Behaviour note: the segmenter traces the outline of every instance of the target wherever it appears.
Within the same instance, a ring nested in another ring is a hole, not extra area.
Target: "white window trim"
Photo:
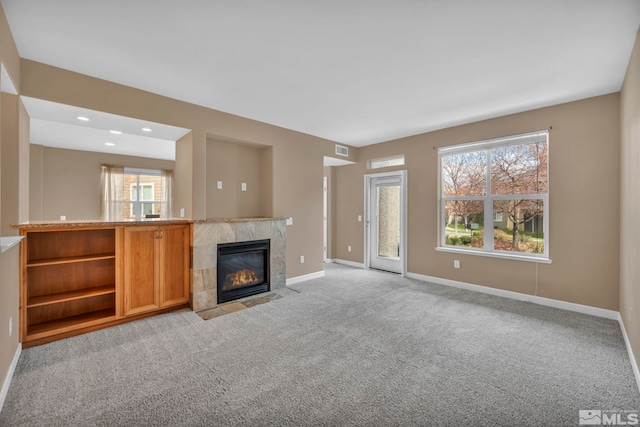
[[[549,134],[548,130],[533,132],[493,139],[438,148],[438,190],[439,206],[437,218],[438,226],[439,246],[435,247],[436,251],[466,254],[550,264],[552,261],[549,256],[549,192],[550,184]],[[480,151],[487,151],[486,167],[487,171],[486,192],[490,194],[491,184],[491,149],[506,146],[527,144],[528,141],[536,139],[546,134],[547,150],[547,194],[521,194],[473,196],[443,196],[442,169],[442,157],[445,156]],[[493,212],[493,201],[498,200],[510,200],[513,199],[539,199],[543,201],[543,212],[544,254],[538,254],[519,252],[502,251],[494,249],[493,242],[493,221],[490,222],[491,233],[484,233],[484,249],[462,247],[446,245],[446,237],[444,220],[445,216],[445,201],[466,200],[475,200],[484,201],[485,222],[484,226],[487,230],[486,212]]]

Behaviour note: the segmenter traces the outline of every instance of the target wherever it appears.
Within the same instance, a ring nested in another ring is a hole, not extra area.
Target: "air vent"
[[[347,157],[349,156],[349,149],[348,147],[342,146],[336,144],[335,147],[335,154]]]

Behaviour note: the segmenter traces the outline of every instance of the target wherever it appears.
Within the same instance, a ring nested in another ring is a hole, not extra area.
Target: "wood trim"
[[[115,319],[84,327],[45,337],[33,339],[22,344],[23,348],[27,348],[48,343],[54,341],[106,328],[156,315],[165,313],[179,309],[188,307],[188,303],[160,309],[151,312],[143,313],[128,317],[125,318]]]

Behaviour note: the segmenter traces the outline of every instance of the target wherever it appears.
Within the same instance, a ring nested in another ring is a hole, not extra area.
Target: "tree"
[[[442,157],[443,191],[443,196],[482,196],[486,194],[486,152],[473,152]],[[469,224],[471,217],[483,212],[482,205],[478,211],[478,200],[456,200],[449,202],[445,213],[450,224],[453,218],[457,225],[457,217],[462,217],[464,222],[465,226]]]
[[[530,144],[509,146],[491,149],[491,189],[492,195],[535,195],[547,192],[548,171],[547,166],[547,144],[543,142]],[[543,204],[541,199],[533,198],[499,200],[494,203],[494,211],[507,216],[512,225],[513,234],[512,249],[518,251],[518,233],[521,225],[536,218],[543,213]]]

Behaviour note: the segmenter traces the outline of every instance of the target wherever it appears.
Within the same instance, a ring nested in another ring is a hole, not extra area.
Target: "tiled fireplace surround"
[[[194,221],[193,230],[191,297],[192,309],[197,312],[209,309],[217,306],[217,244],[249,241],[265,239],[270,239],[270,254],[271,290],[280,289],[286,287],[286,244],[285,233],[286,229],[285,218],[232,218],[230,219],[213,219],[198,221]]]

